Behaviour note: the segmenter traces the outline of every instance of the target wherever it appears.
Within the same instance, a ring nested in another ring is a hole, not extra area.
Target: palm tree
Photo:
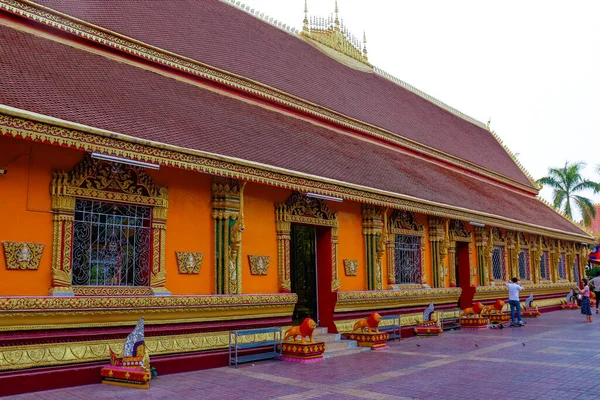
[[[592,201],[588,198],[575,194],[583,190],[590,189],[596,193],[600,192],[600,184],[583,178],[580,173],[586,165],[584,162],[580,162],[570,163],[566,161],[564,168],[550,168],[547,176],[536,181],[540,184],[547,185],[553,188],[553,203],[555,208],[559,209],[563,208],[564,213],[568,216],[572,218],[572,212],[571,201],[574,201],[582,214],[584,223],[587,227],[591,224],[591,220],[597,215]]]

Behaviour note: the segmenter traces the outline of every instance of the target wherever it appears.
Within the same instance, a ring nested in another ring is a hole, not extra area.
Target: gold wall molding
[[[248,255],[250,267],[250,271],[252,275],[267,275],[270,263],[270,256],[266,256]]]
[[[463,289],[459,288],[422,288],[420,289],[394,290],[378,291],[364,291],[338,292],[338,298],[334,312],[366,311],[371,310],[419,306],[426,306],[432,301],[436,304],[440,304],[457,303]]]
[[[285,106],[312,116],[315,116],[345,127],[358,130],[371,136],[391,142],[417,151],[426,155],[474,172],[484,177],[527,192],[533,195],[538,193],[537,188],[523,184],[511,178],[406,138],[394,133],[344,115],[340,113],[236,74],[215,68],[192,59],[181,56],[69,16],[29,1],[7,0],[0,0],[0,9],[68,33],[118,50],[174,69],[236,89]],[[427,95],[423,96],[421,91],[412,90],[408,85],[409,90],[477,126],[482,127],[481,123],[472,119]],[[378,73],[382,75],[381,70],[377,69]]]
[[[203,257],[203,253],[195,252],[176,252],[176,256],[178,268],[180,274],[199,274],[202,265]]]
[[[21,111],[9,110],[0,106],[0,110],[6,113],[26,116],[27,120],[9,115],[0,114],[0,134],[7,136],[26,139],[90,151],[107,153],[112,155],[215,175],[228,176],[258,183],[307,192],[313,192],[343,198],[347,200],[410,211],[440,217],[445,217],[471,221],[530,233],[546,235],[568,240],[593,242],[591,235],[572,234],[475,211],[470,212],[423,200],[418,200],[401,195],[380,194],[378,190],[340,182],[331,182],[327,179],[265,166],[256,167],[254,163],[240,160],[227,161],[227,157],[218,157],[197,151],[147,141],[86,127],[86,131],[94,131],[94,134],[39,122],[32,118],[50,120],[55,124],[53,119]],[[78,126],[65,121],[59,123],[69,126]]]
[[[354,260],[346,259],[344,261],[343,259],[344,265],[345,275],[348,276],[356,276],[358,271],[358,267],[359,265],[358,260]]]
[[[142,296],[78,297],[57,296],[41,297],[0,297],[0,331],[23,329],[55,329],[67,327],[84,327],[103,322],[100,326],[108,324],[119,325],[137,320],[140,316],[144,316],[148,324],[161,324],[195,322],[235,319],[260,318],[291,315],[297,299],[296,294],[273,294],[269,295],[224,295],[214,296],[210,295],[190,296]]]
[[[75,364],[110,360],[110,349],[121,356],[123,349],[123,339],[116,340],[104,340],[19,346],[0,347],[0,371],[18,370],[28,368]],[[151,336],[145,338],[146,349],[153,355],[177,354],[192,352],[222,349],[229,347],[228,332],[212,332],[208,333],[189,334],[185,335]],[[248,342],[268,340],[270,334],[255,334],[239,338],[241,344]]]
[[[6,268],[10,270],[37,270],[39,266],[43,252],[44,246],[43,244],[20,242],[15,242],[3,241],[4,253],[6,265]]]
[[[150,265],[150,286],[155,293],[169,294],[164,287],[166,280],[166,273],[164,260],[166,220],[168,205],[168,192],[166,187],[156,185],[141,167],[109,162],[92,158],[90,154],[86,154],[81,162],[70,171],[54,171],[51,186],[53,221],[53,232],[52,286],[49,293],[57,295],[74,294],[72,284],[72,261],[73,229],[76,199],[80,198],[141,205],[152,207],[153,218],[152,223],[152,259]]]
[[[279,291],[283,293],[287,293],[291,292],[291,265],[290,261],[291,223],[298,223],[312,225],[322,226],[331,228],[331,261],[332,275],[331,290],[335,291],[339,289],[340,285],[338,270],[338,223],[337,212],[332,211],[324,200],[310,197],[298,192],[294,192],[285,203],[275,205],[276,224],[278,251],[278,263]]]
[[[75,295],[80,296],[143,296],[152,295],[152,287],[139,287],[117,286],[73,286],[71,289]]]
[[[563,294],[567,294],[575,284],[574,282],[562,282],[558,283],[554,283],[522,284],[523,288],[522,295],[533,293],[534,297],[542,295]],[[508,289],[505,283],[493,286],[477,286],[474,301],[487,300],[491,300],[508,298]]]

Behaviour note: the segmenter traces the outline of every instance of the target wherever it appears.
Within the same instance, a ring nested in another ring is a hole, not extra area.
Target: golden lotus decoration
[[[203,259],[203,253],[191,252],[176,252],[178,268],[180,274],[199,274],[201,266]]]
[[[270,262],[270,256],[263,256],[249,255],[250,270],[252,275],[267,275]]]
[[[344,262],[345,275],[348,276],[355,276],[357,275],[358,267],[358,260],[353,260],[345,259]]]
[[[4,241],[3,243],[6,266],[8,270],[37,270],[39,266],[44,247],[44,245],[40,244],[20,242],[12,242]]]

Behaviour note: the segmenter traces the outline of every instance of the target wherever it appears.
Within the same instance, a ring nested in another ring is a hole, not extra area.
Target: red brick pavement
[[[7,397],[7,399],[83,399],[87,400],[136,398],[141,399],[289,399],[491,399],[600,399],[600,347],[597,339],[600,332],[600,317],[591,324],[582,323],[583,317],[578,310],[565,310],[546,314],[535,320],[528,320],[527,327],[477,331],[462,331],[446,332],[438,338],[416,338],[390,343],[390,349],[376,352],[367,352],[330,359],[314,364],[300,364],[276,361],[266,361],[243,365],[237,369],[223,368],[180,374],[162,376],[153,381],[150,390],[128,389],[100,384]]]

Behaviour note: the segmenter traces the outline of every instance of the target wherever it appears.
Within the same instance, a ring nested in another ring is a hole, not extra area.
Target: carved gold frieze
[[[267,275],[270,263],[270,256],[264,256],[248,255],[250,267],[250,271],[252,275]]]
[[[345,275],[348,276],[356,276],[358,271],[358,260],[355,260],[345,259],[344,262]]]
[[[179,272],[181,274],[199,274],[203,259],[203,253],[193,252],[176,252],[177,263]]]
[[[79,342],[0,347],[0,371],[15,370],[38,367],[85,363],[110,360],[110,349],[121,356],[123,347],[123,342],[121,338],[116,340],[103,340]],[[173,354],[220,349],[229,347],[228,332],[211,332],[185,335],[146,336],[145,341],[146,348],[152,355]],[[270,334],[258,334],[250,336],[240,337],[240,344],[252,341],[267,341]]]
[[[152,291],[150,287],[140,287],[118,286],[73,286],[71,289],[74,294],[80,296],[144,296],[151,295]]]
[[[39,266],[44,248],[43,244],[28,243],[22,242],[15,242],[3,241],[4,253],[6,265],[6,268],[10,270],[37,270]]]
[[[432,301],[436,304],[444,304],[457,302],[463,289],[460,288],[423,288],[419,289],[394,290],[378,291],[363,291],[339,292],[335,312],[341,312],[395,308],[414,306],[427,305]]]

